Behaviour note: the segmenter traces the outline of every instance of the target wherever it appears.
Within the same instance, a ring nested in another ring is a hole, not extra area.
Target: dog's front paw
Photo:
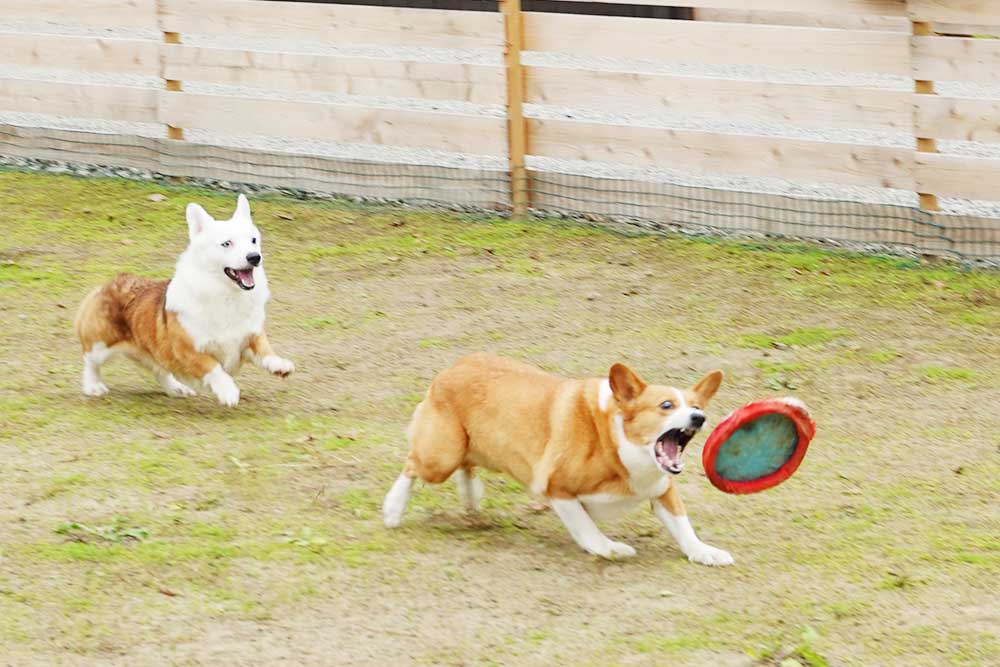
[[[699,543],[687,553],[688,559],[692,562],[710,566],[723,566],[732,565],[734,561],[733,557],[726,551],[704,543]]]
[[[214,386],[213,390],[220,404],[227,407],[233,407],[238,404],[240,396],[240,390],[231,379],[228,383],[220,383],[222,386]]]
[[[94,397],[100,397],[109,393],[109,388],[102,382],[98,381],[96,382],[88,382],[83,384],[82,389],[82,393],[87,396]]]
[[[269,355],[264,357],[261,363],[262,367],[267,371],[275,375],[282,377],[286,377],[294,371],[295,367],[293,362],[275,355]]]
[[[628,544],[607,540],[606,543],[594,548],[586,549],[591,553],[600,557],[613,560],[614,559],[632,557],[636,555],[636,550]]]

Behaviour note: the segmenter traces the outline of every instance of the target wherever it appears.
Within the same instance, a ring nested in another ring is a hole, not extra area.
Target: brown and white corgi
[[[199,204],[189,204],[186,213],[191,243],[178,259],[173,279],[159,281],[123,274],[91,292],[82,302],[75,319],[75,329],[83,348],[82,391],[88,396],[102,396],[108,392],[100,373],[101,366],[119,353],[151,369],[165,391],[172,396],[190,396],[196,392],[180,379],[199,382],[210,388],[221,404],[235,407],[241,394],[232,377],[247,360],[282,378],[294,371],[293,363],[274,354],[264,332],[265,306],[270,294],[263,266],[261,234],[253,222],[247,197],[240,194],[234,215],[228,220],[214,220]]]
[[[699,541],[690,524],[673,477],[682,471],[682,450],[705,423],[704,409],[721,384],[722,371],[714,370],[689,389],[647,384],[624,364],[613,365],[607,378],[564,379],[519,362],[482,354],[466,356],[434,379],[424,400],[416,407],[408,432],[410,451],[402,473],[384,499],[383,514],[387,527],[399,526],[415,478],[436,484],[455,476],[461,501],[473,512],[482,496],[482,482],[472,476],[476,465],[509,474],[551,505],[579,546],[590,553],[607,558],[635,555],[633,547],[606,538],[594,521],[621,515],[643,501],[650,501],[653,510],[691,561],[711,565],[733,564],[731,554]]]

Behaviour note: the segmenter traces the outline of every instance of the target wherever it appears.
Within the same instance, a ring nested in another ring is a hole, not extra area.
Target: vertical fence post
[[[161,48],[160,65],[160,73],[165,82],[165,90],[171,92],[181,92],[183,89],[182,82],[178,80],[169,79],[165,76],[166,50]],[[162,22],[160,19],[162,12],[162,3],[158,1],[156,5],[158,28],[161,28],[162,35],[164,44],[181,44],[181,38],[180,33],[162,30]],[[184,140],[184,129],[176,127],[167,124],[167,138],[175,140]]]
[[[529,202],[529,184],[525,161],[527,149],[527,129],[523,113],[524,95],[524,73],[521,63],[521,53],[524,45],[523,32],[523,17],[520,0],[500,0],[500,10],[503,15],[505,39],[504,57],[507,98],[507,126],[511,196],[514,217],[524,217],[527,213]]]
[[[916,141],[916,152],[921,153],[938,153],[937,143],[934,138],[919,136],[919,129],[915,127]],[[919,95],[936,95],[934,81],[914,79],[914,103],[919,102]],[[936,211],[940,210],[938,199],[936,195],[929,193],[918,192],[920,209],[931,211]],[[932,36],[934,32],[930,23],[911,20],[911,32],[914,37],[925,36]],[[911,61],[914,45],[911,41]],[[916,103],[913,110],[916,111]],[[916,113],[913,118],[916,120]]]

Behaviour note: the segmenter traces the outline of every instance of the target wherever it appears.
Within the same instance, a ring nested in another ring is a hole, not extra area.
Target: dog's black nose
[[[257,267],[260,263],[261,259],[261,255],[255,252],[251,252],[246,255],[246,260],[252,265]]]
[[[701,428],[704,424],[706,419],[704,414],[700,412],[693,412],[690,417],[691,424],[695,428]]]

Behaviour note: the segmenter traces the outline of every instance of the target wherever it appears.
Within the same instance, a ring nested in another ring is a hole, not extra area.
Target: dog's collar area
[[[255,283],[253,272],[253,266],[241,269],[235,269],[227,267],[224,270],[225,275],[238,285],[242,289],[248,291],[254,289]]]

